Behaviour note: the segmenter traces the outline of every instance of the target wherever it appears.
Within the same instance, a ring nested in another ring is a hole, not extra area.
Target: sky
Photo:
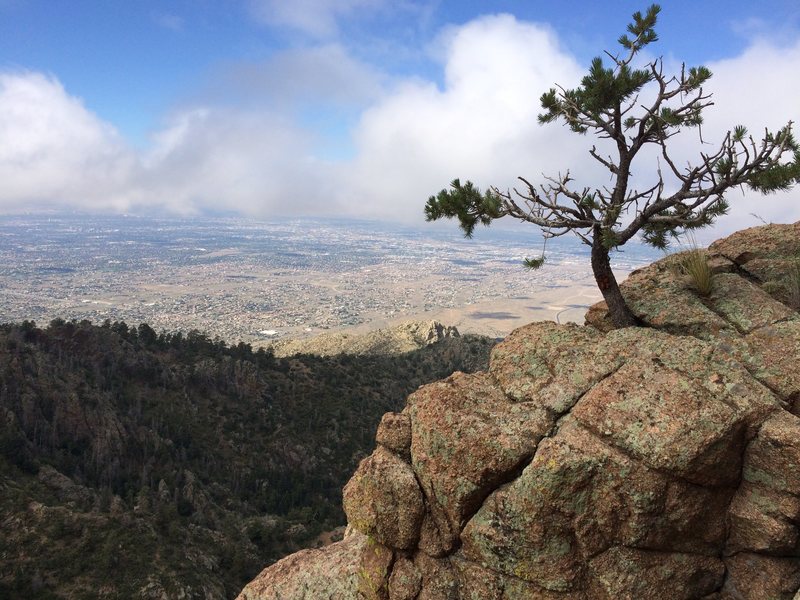
[[[264,219],[280,216],[349,216],[422,223],[425,200],[457,177],[507,189],[521,176],[537,182],[568,169],[580,185],[605,186],[609,179],[588,153],[595,139],[571,133],[560,124],[538,125],[539,96],[555,84],[576,86],[593,57],[614,49],[633,12],[647,7],[629,0],[557,2],[550,0],[136,0],[0,0],[0,213],[53,210],[140,214],[235,215]],[[675,139],[676,154],[691,162],[739,122],[758,132],[800,120],[800,4],[795,0],[709,0],[694,2],[664,1],[657,29],[660,40],[648,48],[648,58],[663,57],[666,70],[704,63],[715,74],[707,88],[715,95],[699,140],[696,130]],[[800,190],[771,196],[731,192],[732,211],[714,230],[724,232],[766,221],[800,221]],[[645,156],[633,171],[635,184],[651,182],[656,164]]]

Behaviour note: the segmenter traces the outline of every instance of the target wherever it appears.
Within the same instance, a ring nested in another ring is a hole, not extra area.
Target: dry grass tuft
[[[700,295],[704,297],[709,296],[712,290],[713,274],[705,250],[697,247],[693,247],[688,250],[676,255],[673,264],[676,274],[686,279],[691,287]]]

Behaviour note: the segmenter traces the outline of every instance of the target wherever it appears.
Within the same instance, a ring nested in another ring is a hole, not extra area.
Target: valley
[[[535,273],[522,267],[522,258],[541,253],[541,242],[533,230],[485,229],[468,241],[453,228],[423,226],[414,228],[375,222],[336,220],[278,220],[260,223],[241,219],[158,219],[129,216],[42,215],[7,217],[0,220],[0,322],[34,321],[45,324],[54,318],[137,323],[145,322],[157,330],[198,330],[231,343],[245,342],[260,348],[277,340],[311,337],[323,332],[350,329],[361,332],[413,320],[437,320],[463,331],[501,338],[517,327],[534,320],[582,321],[586,307],[600,299],[590,272],[586,248],[573,239],[550,240],[547,265]],[[658,256],[651,249],[633,245],[614,259],[620,277]]]

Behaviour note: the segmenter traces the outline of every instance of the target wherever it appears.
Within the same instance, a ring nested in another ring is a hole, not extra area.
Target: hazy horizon
[[[512,230],[493,229],[466,241],[455,229],[410,227],[393,223],[345,219],[276,218],[266,222],[238,217],[224,219],[203,217],[158,219],[150,217],[29,216],[0,219],[0,322],[30,320],[45,324],[54,318],[142,323],[170,331],[197,329],[229,341],[267,344],[274,338],[308,337],[330,330],[374,329],[410,320],[437,320],[469,332],[501,337],[520,325],[540,319],[582,321],[585,308],[601,298],[590,272],[587,247],[581,247],[576,239],[556,239],[548,243],[548,262],[535,273],[523,267],[523,258],[539,255],[543,247],[535,228]],[[634,244],[613,258],[620,276],[659,257],[655,250]]]

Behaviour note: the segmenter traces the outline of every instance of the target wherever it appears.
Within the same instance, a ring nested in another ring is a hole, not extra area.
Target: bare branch
[[[618,174],[618,169],[617,165],[613,163],[611,157],[607,160],[598,155],[596,151],[596,147],[592,145],[592,148],[589,152],[592,157],[605,166],[609,169],[612,174]]]

